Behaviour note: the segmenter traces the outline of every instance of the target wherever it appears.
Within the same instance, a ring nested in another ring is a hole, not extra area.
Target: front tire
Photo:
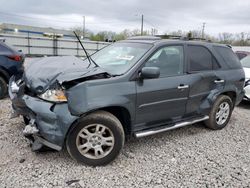
[[[113,161],[119,154],[124,144],[125,136],[123,128],[119,120],[112,114],[108,112],[104,111],[97,111],[86,116],[81,119],[77,123],[70,131],[67,137],[66,142],[66,146],[69,154],[77,161],[92,166],[100,166],[105,165]]]
[[[205,120],[205,125],[209,128],[215,130],[219,130],[225,127],[228,123],[230,119],[234,106],[232,100],[229,96],[223,95],[222,95],[218,97],[213,106],[211,110],[209,116],[209,118],[206,122]]]
[[[7,84],[5,80],[1,77],[0,78],[0,99],[2,99],[6,96],[8,88],[7,89]]]

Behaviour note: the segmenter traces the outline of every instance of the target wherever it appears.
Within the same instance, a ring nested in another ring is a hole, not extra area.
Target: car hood
[[[246,79],[250,79],[250,68],[244,68],[245,75]]]
[[[106,72],[99,67],[90,66],[88,61],[84,61],[79,58],[72,56],[64,56],[62,57],[50,57],[42,58],[38,60],[31,62],[27,67],[24,74],[24,79],[27,86],[29,88],[34,92],[38,93],[42,93],[44,92],[57,82],[57,83],[62,84],[62,83],[78,79],[104,73]]]

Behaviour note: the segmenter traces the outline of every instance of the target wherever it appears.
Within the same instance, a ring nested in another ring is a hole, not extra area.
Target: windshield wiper
[[[84,51],[89,62],[89,64],[87,68],[91,65],[92,62],[95,66],[96,67],[100,67],[98,65],[91,57],[88,53],[80,40],[79,36],[77,35],[75,31],[73,31],[82,48]]]

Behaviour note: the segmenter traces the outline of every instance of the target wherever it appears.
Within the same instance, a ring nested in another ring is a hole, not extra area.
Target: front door
[[[189,87],[188,82],[185,75],[183,74],[184,60],[183,46],[179,45],[175,46],[166,46],[161,48],[157,50],[145,64],[145,66],[150,67],[158,67],[160,70],[160,77],[155,79],[148,79],[138,80],[136,84],[137,93],[136,114],[136,122],[137,126],[141,126],[145,129],[145,126],[150,127],[159,123],[170,122],[175,119],[177,119],[184,115],[189,92]]]

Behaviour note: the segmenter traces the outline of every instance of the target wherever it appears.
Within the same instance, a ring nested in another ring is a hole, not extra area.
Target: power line
[[[65,23],[72,23],[70,24],[74,23],[78,25],[82,25],[82,22],[78,21],[80,22],[70,21],[64,21],[57,19],[44,18],[44,17],[42,18],[26,16],[16,14],[12,14],[3,12],[0,12],[0,16],[1,15],[9,17],[22,18],[27,20],[28,19],[36,20],[37,21],[38,19],[42,20],[46,20],[48,22],[53,22],[53,24],[56,20],[56,22]],[[122,22],[116,21],[118,22],[110,21],[103,21],[105,22],[97,23],[88,23],[88,25],[95,25],[108,24],[117,25],[121,25]],[[127,24],[126,22],[126,25],[132,26],[131,24]],[[134,24],[133,26],[135,26]]]
[[[0,13],[0,14],[8,17],[15,17],[20,18],[31,19],[36,20],[40,19],[49,21],[53,21],[54,23],[54,21],[64,23],[78,23],[78,24],[82,22],[69,21],[65,21],[64,19],[64,21],[57,19],[46,18],[42,17],[44,18],[33,17],[27,16],[16,14],[1,12]]]
[[[0,15],[1,15],[5,17],[10,17],[17,18],[25,20],[43,20],[50,23],[53,22],[73,24],[81,25],[85,25],[86,24],[82,23],[86,21],[84,20],[83,22],[78,22],[70,20],[49,18],[43,17],[42,18],[29,16],[18,14],[8,13],[0,11]],[[88,25],[101,25],[106,24],[117,25],[121,26],[122,25],[122,21],[102,21],[104,22],[96,23],[88,23]],[[125,25],[131,27],[136,27],[135,21],[132,22],[132,24],[130,20],[130,22],[124,24],[125,27]],[[142,18],[143,25],[142,23],[141,28],[142,29],[143,29],[144,23],[144,18]],[[52,26],[47,23],[42,23],[42,25],[50,26]],[[62,28],[64,27],[59,27],[54,24],[53,27]],[[84,30],[86,30],[86,26],[83,26]],[[146,22],[150,23],[147,21],[146,21]]]
[[[145,19],[144,17],[144,21],[150,25],[151,26],[159,30],[160,30],[160,28],[155,26],[156,25],[151,22],[147,20],[149,19]]]

